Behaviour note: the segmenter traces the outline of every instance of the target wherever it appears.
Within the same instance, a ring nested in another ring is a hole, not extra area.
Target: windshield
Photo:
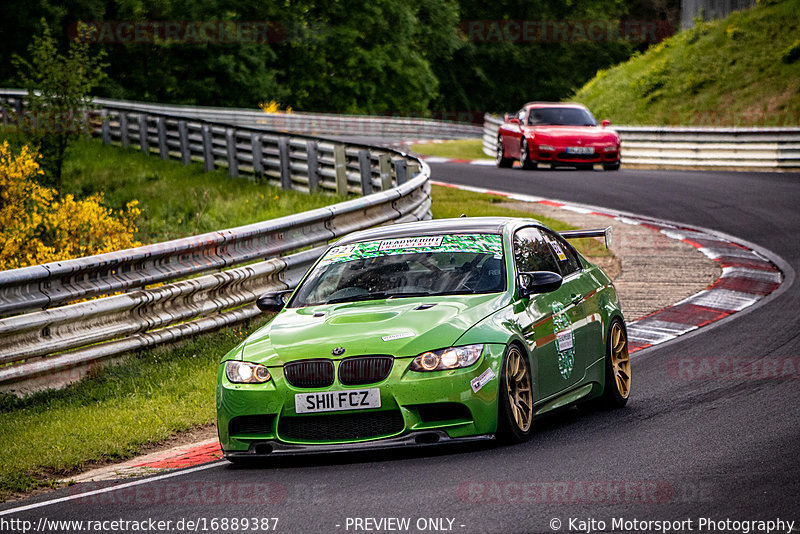
[[[501,235],[487,234],[426,236],[363,242],[331,248],[298,289],[287,307],[293,308],[340,302],[435,295],[487,293],[504,291],[506,286]]]
[[[596,120],[591,113],[586,110],[579,108],[554,107],[552,108],[534,108],[530,110],[528,125],[558,125],[581,126],[597,126]]]

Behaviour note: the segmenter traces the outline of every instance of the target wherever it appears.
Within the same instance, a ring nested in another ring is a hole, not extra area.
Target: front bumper
[[[620,159],[620,153],[619,149],[609,152],[604,152],[602,147],[596,147],[594,154],[571,154],[566,152],[566,146],[554,146],[555,151],[541,150],[537,145],[531,148],[531,159],[543,163],[584,164],[594,163],[598,164],[605,163],[617,163]]]
[[[217,391],[217,418],[220,441],[226,457],[308,453],[357,448],[387,448],[445,443],[458,439],[479,436],[486,439],[497,431],[498,386],[505,344],[485,344],[482,356],[474,366],[463,369],[422,373],[407,370],[413,358],[396,358],[389,376],[379,383],[345,387],[337,380],[328,388],[298,389],[287,383],[281,367],[269,368],[273,379],[263,384],[231,384],[224,375],[224,365],[220,366]],[[300,393],[365,389],[380,388],[381,408],[308,414],[298,414],[295,410],[295,394]],[[495,376],[477,392],[472,391],[471,381],[490,368]],[[325,434],[328,430],[342,432],[342,424],[346,435],[354,427],[366,427],[366,431],[360,430],[344,438]]]

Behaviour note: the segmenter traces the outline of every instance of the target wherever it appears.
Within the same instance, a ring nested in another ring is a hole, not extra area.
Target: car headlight
[[[269,380],[271,376],[266,366],[243,361],[227,360],[225,370],[226,376],[231,383],[263,383]]]
[[[479,358],[482,352],[483,348],[482,344],[471,345],[458,347],[454,347],[433,351],[426,352],[414,358],[410,366],[410,370],[422,372],[446,370],[467,367],[473,365]]]
[[[544,151],[555,151],[555,148],[551,145],[543,144],[538,146],[539,150]]]
[[[608,146],[603,148],[603,151],[606,152],[616,152],[618,149],[619,148],[615,145],[611,146]]]

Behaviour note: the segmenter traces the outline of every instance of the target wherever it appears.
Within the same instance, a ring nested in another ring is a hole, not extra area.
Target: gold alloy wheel
[[[627,339],[624,330],[619,322],[615,322],[612,327],[610,334],[611,344],[610,343],[612,371],[616,382],[618,392],[623,399],[627,398],[630,392],[631,379],[630,366],[630,362]]]
[[[516,424],[520,431],[526,432],[530,429],[533,417],[533,407],[531,385],[531,378],[529,368],[523,360],[524,356],[517,347],[512,347],[509,351],[506,360],[506,384],[508,401]]]

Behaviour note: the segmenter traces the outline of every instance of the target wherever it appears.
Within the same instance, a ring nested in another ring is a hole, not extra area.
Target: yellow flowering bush
[[[43,173],[38,164],[38,154],[25,146],[17,153],[12,153],[7,141],[0,146],[0,270],[10,269],[113,251],[141,245],[134,239],[137,219],[141,212],[136,201],[129,202],[124,212],[116,214],[110,209],[102,205],[103,195],[98,193],[84,200],[77,200],[70,194],[61,199],[57,190],[41,186],[35,178]]]
[[[285,113],[290,114],[294,111],[291,106],[288,106],[285,111],[281,110],[280,103],[274,100],[268,102],[266,101],[259,103],[259,108],[265,113],[271,114],[278,113]]]

